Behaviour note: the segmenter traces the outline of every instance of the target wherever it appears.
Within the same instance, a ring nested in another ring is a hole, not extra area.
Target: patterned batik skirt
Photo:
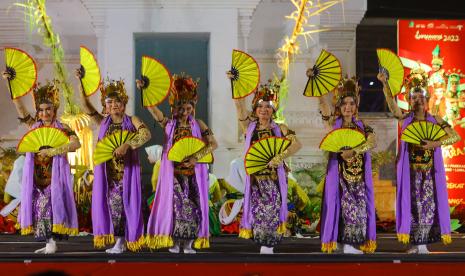
[[[410,240],[412,244],[426,244],[436,242],[441,239],[441,235],[437,215],[437,206],[435,196],[435,186],[433,178],[433,169],[415,169],[411,168],[410,172],[411,194],[411,218],[412,216],[411,227]]]
[[[344,179],[341,174],[339,180],[341,196],[341,208],[338,233],[338,242],[345,244],[360,245],[366,242],[367,225],[366,192],[364,180],[353,182]]]
[[[252,178],[250,202],[251,208],[252,220],[253,238],[256,243],[262,246],[273,247],[279,243],[282,238],[282,234],[278,234],[277,230],[280,224],[279,217],[281,205],[281,197],[279,187],[279,182],[270,178],[262,178],[259,180]]]
[[[118,237],[125,237],[125,231],[126,223],[124,210],[123,199],[123,179],[118,180],[114,179],[108,179],[109,186],[108,189],[108,204],[110,211],[114,231],[114,235]]]
[[[174,174],[174,187],[173,204],[174,209],[173,216],[174,226],[172,235],[174,239],[191,240],[197,238],[201,220],[200,201],[200,197],[195,175],[190,175]]]
[[[34,231],[34,236],[37,241],[44,241],[47,239],[52,238],[52,229],[53,225],[52,216],[51,191],[51,184],[44,188],[39,188],[34,185],[33,190],[33,222],[35,233]]]

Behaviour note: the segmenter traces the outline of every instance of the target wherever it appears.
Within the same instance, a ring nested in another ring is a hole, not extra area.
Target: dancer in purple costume
[[[217,143],[212,132],[204,122],[194,117],[197,98],[197,82],[187,75],[173,75],[173,82],[169,99],[172,110],[172,118],[168,118],[155,106],[148,108],[151,114],[164,130],[165,138],[156,192],[149,220],[146,241],[148,248],[157,249],[169,247],[169,253],[179,253],[182,245],[184,253],[197,253],[192,247],[200,249],[209,247],[208,187],[209,185],[207,164],[197,163],[197,161],[217,148]],[[188,157],[184,161],[179,163],[168,160],[168,152],[174,143],[186,136],[191,136],[202,139],[206,144],[202,149]],[[144,81],[136,80],[139,88],[144,86]]]
[[[337,96],[335,107],[331,104],[333,99],[327,98],[333,96],[332,92],[319,98],[320,102],[320,112],[328,130],[332,130],[340,128],[350,128],[363,132],[367,141],[354,148],[342,150],[340,154],[329,153],[329,157],[322,204],[321,225],[321,248],[323,252],[330,253],[337,249],[337,242],[343,244],[342,252],[346,254],[354,254],[373,253],[376,248],[376,224],[372,175],[370,151],[375,147],[375,135],[372,128],[357,118],[359,102],[359,92],[360,88],[355,78],[351,79],[343,79],[335,92]],[[311,76],[313,72],[310,68],[307,72],[307,76]]]
[[[74,198],[72,178],[66,153],[80,148],[80,142],[74,131],[68,126],[57,120],[57,112],[59,105],[59,92],[58,83],[54,81],[42,86],[33,87],[33,96],[36,113],[34,118],[27,112],[21,97],[13,100],[20,118],[20,122],[26,124],[31,130],[45,125],[61,129],[69,136],[70,142],[63,146],[55,148],[43,148],[37,153],[27,153],[23,170],[21,197],[21,207],[19,217],[22,236],[34,233],[36,240],[46,241],[46,246],[35,251],[35,253],[53,254],[57,251],[56,239],[78,234],[78,226],[77,215]],[[12,78],[8,72],[4,72],[2,76],[6,79]]]
[[[103,83],[100,88],[101,94],[101,103],[103,107],[103,116],[95,109],[89,99],[81,93],[86,111],[93,121],[100,126],[98,141],[117,131],[126,130],[137,133],[133,139],[124,143],[114,150],[112,160],[98,165],[94,168],[94,179],[92,195],[92,219],[94,239],[94,246],[98,249],[114,243],[113,247],[105,251],[110,254],[118,254],[123,252],[127,249],[131,251],[138,251],[145,245],[142,209],[140,169],[138,149],[151,138],[150,132],[138,117],[125,115],[125,110],[128,99],[123,81],[111,81],[104,86]],[[82,78],[81,73],[78,69],[75,77]]]
[[[273,136],[284,137],[292,141],[288,149],[274,157],[269,163],[267,168],[251,175],[246,175],[244,197],[243,214],[240,227],[239,237],[247,239],[252,238],[260,247],[260,254],[273,254],[275,246],[279,244],[286,229],[286,223],[288,214],[287,207],[287,168],[283,160],[291,156],[301,148],[301,144],[293,131],[283,124],[277,124],[274,120],[274,116],[278,108],[279,98],[279,83],[270,81],[266,84],[261,86],[255,93],[252,103],[252,112],[249,112],[245,106],[245,98],[234,99],[239,123],[245,136],[244,155],[252,144],[261,139]],[[234,76],[228,71],[227,75],[231,80]]]
[[[378,78],[383,84],[383,89],[389,109],[398,120],[403,130],[411,123],[417,121],[428,121],[439,125],[448,134],[438,141],[424,141],[420,146],[401,141],[397,165],[397,190],[396,213],[396,225],[398,241],[413,246],[406,252],[416,254],[428,254],[427,244],[442,240],[444,244],[451,243],[451,236],[450,219],[445,172],[441,149],[441,145],[451,145],[460,140],[460,136],[453,130],[449,124],[438,116],[433,116],[427,111],[429,95],[427,88],[428,80],[427,74],[420,68],[414,68],[410,73],[406,81],[407,97],[411,110],[407,113],[402,112],[394,100],[387,82],[387,75],[383,73],[378,74]]]

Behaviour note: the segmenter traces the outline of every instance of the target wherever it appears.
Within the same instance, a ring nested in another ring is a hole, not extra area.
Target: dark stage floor
[[[394,234],[379,234],[378,239],[378,248],[376,253],[364,255],[324,254],[320,251],[320,240],[314,237],[300,238],[285,238],[281,244],[275,248],[275,255],[258,255],[259,247],[249,240],[240,239],[235,236],[224,236],[211,238],[211,249],[198,251],[197,254],[171,254],[166,249],[152,252],[145,250],[138,253],[125,253],[117,255],[110,255],[101,250],[94,249],[92,245],[92,236],[78,237],[72,237],[67,241],[58,242],[58,252],[52,256],[32,253],[36,249],[43,247],[44,243],[35,242],[31,236],[25,237],[14,235],[0,235],[0,262],[121,262],[163,262],[190,263],[195,262],[232,263],[236,262],[255,263],[265,262],[298,263],[358,262],[360,263],[381,262],[401,263],[408,262],[465,262],[465,234],[459,234],[453,235],[453,244],[446,246],[438,243],[429,247],[433,253],[428,255],[411,255],[404,253],[407,247],[397,242]]]

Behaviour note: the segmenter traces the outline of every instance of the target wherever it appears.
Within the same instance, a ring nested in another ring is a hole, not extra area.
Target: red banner
[[[465,20],[398,20],[398,53],[408,73],[409,69],[420,65],[429,73],[429,86],[430,98],[428,106],[430,112],[447,120],[462,137],[461,141],[451,146],[443,147],[443,152],[449,196],[449,204],[453,206],[465,201],[465,150],[464,146],[465,132],[465,90],[463,70],[465,70]],[[407,110],[408,106],[401,96],[398,105]]]

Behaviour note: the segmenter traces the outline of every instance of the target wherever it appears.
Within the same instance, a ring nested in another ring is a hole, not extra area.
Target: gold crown
[[[169,98],[169,103],[172,107],[177,106],[184,103],[189,103],[196,104],[198,98],[197,91],[198,84],[199,80],[194,81],[191,76],[185,74],[184,72],[179,75],[173,75],[173,85],[171,86],[171,90]]]
[[[101,103],[104,108],[105,106],[105,99],[110,96],[111,97],[116,96],[125,106],[128,102],[128,98],[127,94],[123,80],[115,81],[117,80],[111,80],[107,79],[105,83],[101,85],[100,84],[101,98]]]
[[[440,57],[440,49],[439,45],[436,45],[436,46],[432,53],[433,58],[432,59],[431,64],[436,64],[442,66],[444,58]]]
[[[279,106],[279,93],[281,82],[277,79],[273,80],[269,79],[267,83],[263,84],[260,85],[259,89],[255,92],[253,100],[252,101],[252,105],[254,109],[260,101],[266,101],[270,102],[274,110],[277,111]]]
[[[37,111],[39,109],[39,105],[43,103],[49,103],[53,105],[56,111],[56,109],[58,109],[60,103],[59,94],[59,86],[60,82],[59,81],[55,79],[56,80],[48,81],[45,85],[41,86],[39,82],[33,89],[33,96],[34,104]]]
[[[359,98],[360,88],[361,88],[358,83],[358,79],[354,76],[352,78],[348,78],[348,76],[345,76],[340,82],[336,91],[336,95],[337,99],[338,102],[342,100],[344,98],[349,96],[354,97],[355,101],[356,100],[357,104],[359,104]]]
[[[429,97],[428,89],[428,75],[424,69],[419,66],[416,67],[411,69],[410,73],[409,74],[404,81],[404,85],[406,89],[406,96],[408,100],[410,93],[414,92],[415,91],[421,91],[426,95],[424,96]]]
[[[460,69],[453,68],[452,70],[448,70],[445,74],[448,78],[448,82],[452,81],[451,80],[459,82],[461,78],[465,77],[465,76],[461,71]]]

